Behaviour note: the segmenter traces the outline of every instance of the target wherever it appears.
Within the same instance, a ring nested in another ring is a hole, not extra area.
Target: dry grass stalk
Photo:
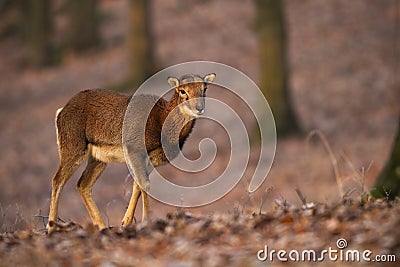
[[[337,159],[334,154],[328,141],[327,140],[326,136],[319,130],[315,130],[311,131],[307,138],[308,142],[314,135],[318,136],[320,140],[327,152],[333,169],[340,196],[342,198],[345,196],[343,184],[343,179],[340,173],[340,172]]]

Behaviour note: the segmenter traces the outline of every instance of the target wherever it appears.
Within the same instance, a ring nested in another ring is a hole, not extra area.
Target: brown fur
[[[106,228],[99,211],[91,196],[92,187],[109,162],[125,162],[122,144],[122,129],[125,112],[131,100],[137,105],[147,107],[154,105],[147,120],[144,137],[147,153],[153,166],[157,167],[168,162],[167,158],[161,144],[161,135],[166,134],[168,143],[178,144],[180,149],[192,130],[197,112],[204,110],[204,94],[206,83],[214,80],[215,74],[210,74],[202,78],[196,75],[185,75],[179,80],[175,78],[169,78],[170,85],[176,88],[170,101],[160,98],[157,102],[157,97],[148,95],[133,96],[100,89],[93,89],[80,92],[71,98],[64,108],[58,111],[56,117],[57,139],[60,158],[60,166],[52,181],[52,192],[49,217],[48,232],[54,231],[59,199],[63,187],[72,174],[83,161],[88,157],[88,164],[77,184],[78,189],[94,224],[101,229]],[[148,215],[148,177],[152,169],[145,156],[138,153],[131,156],[134,169],[135,179],[132,196],[122,223],[124,227],[132,222],[133,216],[139,196],[143,195],[143,221]],[[141,114],[136,114],[131,123],[141,125]],[[183,102],[185,109],[171,113],[173,109]],[[140,140],[133,140],[133,146],[140,146]],[[198,98],[193,104],[185,101]],[[172,121],[166,120],[168,115],[172,115]],[[182,129],[181,133],[175,133],[175,129]],[[176,157],[176,151],[169,156]],[[168,131],[164,133],[163,124]],[[186,84],[187,79],[192,79]]]

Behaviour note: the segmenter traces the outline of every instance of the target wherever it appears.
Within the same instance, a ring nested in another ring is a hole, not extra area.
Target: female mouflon
[[[92,187],[109,162],[126,162],[124,155],[122,143],[122,131],[125,113],[130,102],[140,107],[153,106],[145,124],[145,136],[143,137],[148,155],[133,155],[131,159],[135,176],[132,195],[126,212],[122,221],[124,227],[132,222],[138,199],[142,194],[143,208],[142,220],[146,220],[149,210],[149,200],[148,196],[149,176],[152,168],[169,162],[161,144],[161,135],[163,126],[167,119],[171,121],[174,129],[182,129],[178,134],[177,138],[173,136],[166,136],[169,142],[176,144],[181,148],[192,129],[196,118],[204,113],[205,103],[205,93],[208,83],[212,82],[216,76],[213,72],[203,77],[191,74],[185,75],[178,79],[174,77],[168,77],[168,84],[175,89],[172,98],[168,101],[164,99],[149,95],[143,95],[133,96],[105,90],[93,89],[82,91],[71,98],[67,104],[56,112],[56,121],[57,141],[60,158],[60,164],[57,172],[52,180],[52,189],[48,228],[48,233],[55,232],[59,199],[63,187],[72,174],[87,157],[88,163],[77,184],[77,188],[83,200],[94,225],[101,229],[106,227],[98,209],[92,198]],[[134,114],[133,123],[141,123],[143,114]],[[145,162],[149,158],[151,163]]]

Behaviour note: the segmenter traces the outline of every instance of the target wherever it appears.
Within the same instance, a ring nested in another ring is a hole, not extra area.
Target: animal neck
[[[167,104],[166,111],[167,109],[166,116],[168,116],[180,103],[180,99],[178,93],[174,92],[173,96],[172,97],[168,103]]]
[[[186,113],[182,113],[177,107],[181,102],[178,93],[175,92],[170,101],[167,102],[166,109],[163,120],[163,132],[168,138],[171,143],[179,143],[182,138],[185,139],[190,133],[193,127],[195,119]]]

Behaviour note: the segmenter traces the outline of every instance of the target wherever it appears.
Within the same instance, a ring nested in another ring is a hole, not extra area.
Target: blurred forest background
[[[335,202],[341,197],[332,167],[332,160],[321,142],[316,138],[308,139],[307,135],[314,129],[318,129],[325,135],[334,156],[347,193],[352,196],[359,196],[370,190],[389,156],[398,125],[400,96],[399,81],[400,44],[399,3],[395,0],[355,0],[256,1],[162,0],[90,0],[86,1],[70,0],[0,0],[0,226],[2,231],[35,223],[34,214],[48,214],[51,180],[58,166],[58,159],[54,123],[55,110],[64,105],[73,94],[85,88],[107,88],[117,90],[128,90],[134,88],[156,71],[174,64],[194,60],[209,60],[223,63],[241,70],[258,84],[265,94],[276,117],[279,137],[275,161],[268,178],[258,193],[248,196],[246,191],[248,180],[244,180],[225,198],[208,206],[192,210],[201,213],[223,210],[231,211],[235,205],[246,205],[250,209],[259,205],[261,193],[273,187],[263,208],[269,209],[274,198],[283,198],[289,202],[300,203],[294,189],[298,186],[309,201]],[[126,166],[111,163],[94,188],[94,198],[111,225],[118,225],[128,202],[131,186]],[[82,223],[89,222],[89,218],[75,186],[77,178],[82,171],[81,167],[64,189],[60,205],[60,217]],[[166,211],[176,209],[153,201],[156,216],[162,216]],[[169,173],[189,180],[188,174]]]

